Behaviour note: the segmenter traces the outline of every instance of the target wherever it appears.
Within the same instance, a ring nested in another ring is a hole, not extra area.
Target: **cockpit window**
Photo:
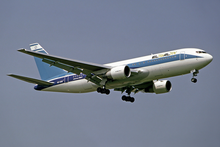
[[[204,51],[196,51],[196,53],[207,53]]]

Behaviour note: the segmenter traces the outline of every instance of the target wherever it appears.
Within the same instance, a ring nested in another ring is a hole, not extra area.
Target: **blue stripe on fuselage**
[[[86,76],[86,75],[81,73],[80,75],[75,75],[77,74],[73,75],[72,75],[64,77],[58,78],[50,81],[48,82],[53,82],[54,84],[55,85],[64,83],[78,80],[84,79]]]
[[[184,54],[175,54],[175,55],[160,57],[161,58],[156,58],[152,59],[139,62],[137,62],[129,64],[127,65],[132,69],[139,68],[149,66],[161,64],[175,61],[179,61],[181,59],[179,58],[184,59],[199,58],[200,58],[202,57],[193,55],[187,54],[186,53],[184,58]]]
[[[52,82],[55,84],[51,85],[52,86],[60,84],[69,82],[79,80],[87,78],[86,77],[86,75],[81,73],[80,75],[75,75],[77,74],[71,75],[66,76],[51,80],[48,82]],[[45,86],[37,85],[33,88],[36,90],[41,90],[45,88],[50,87],[50,86]]]

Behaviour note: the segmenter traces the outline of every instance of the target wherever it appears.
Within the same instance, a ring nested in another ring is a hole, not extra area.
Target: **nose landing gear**
[[[192,78],[191,81],[191,82],[196,83],[197,81],[197,79],[196,78]]]
[[[196,77],[195,79],[194,77],[197,76],[197,73],[198,75],[199,71],[194,69],[194,70],[191,71],[191,73],[193,73],[193,79],[192,77],[191,82],[196,83],[197,81]]]

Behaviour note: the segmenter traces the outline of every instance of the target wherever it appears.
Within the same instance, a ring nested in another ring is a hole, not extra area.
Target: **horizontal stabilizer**
[[[9,74],[7,75],[18,79],[23,81],[31,83],[40,85],[45,86],[53,85],[53,83],[44,81],[42,80],[40,80],[32,78],[22,76],[13,74]]]

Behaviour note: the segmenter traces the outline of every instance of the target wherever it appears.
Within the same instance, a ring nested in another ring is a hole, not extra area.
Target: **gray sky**
[[[131,147],[135,146],[174,147],[184,147],[188,146],[199,147],[220,147],[220,117],[219,71],[220,23],[220,1],[216,0],[205,1],[197,0],[170,0],[164,1],[160,0],[116,1],[96,1],[64,0],[60,1],[48,0],[16,0],[6,1],[2,0],[0,4],[0,42],[1,46],[0,63],[1,90],[0,97],[0,147],[44,147],[48,146],[58,147],[62,146],[69,147],[81,147],[85,146],[96,147],[117,147],[122,146]],[[84,94],[74,94],[43,92],[33,90],[34,85],[17,80],[6,76],[7,73],[14,73],[31,77],[39,78],[39,76],[33,57],[17,52],[18,48],[29,48],[29,43],[39,42],[50,54],[101,64],[142,56],[154,53],[187,47],[195,47],[203,49],[214,56],[213,62],[199,72],[197,84],[191,83],[191,74],[167,79],[172,82],[173,87],[172,92],[160,95],[141,93],[135,95],[136,101],[132,104],[121,101],[121,93],[112,91],[109,96],[99,94],[95,92]]]

